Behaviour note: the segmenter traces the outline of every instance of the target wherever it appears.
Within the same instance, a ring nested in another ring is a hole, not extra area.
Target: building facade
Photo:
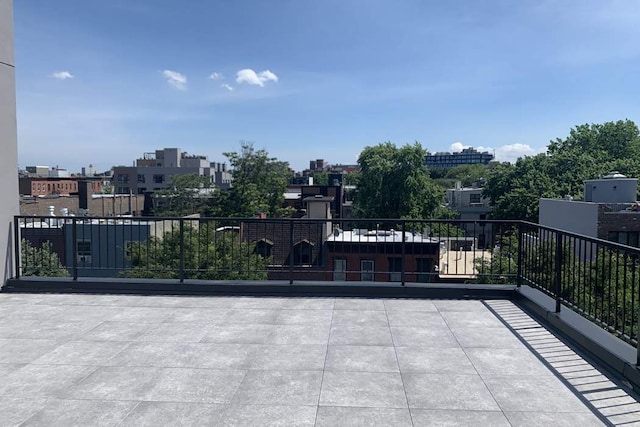
[[[446,190],[445,197],[446,206],[458,213],[461,220],[480,221],[489,219],[490,214],[492,210],[489,199],[482,196],[483,189],[479,187],[462,187],[458,182],[455,188]],[[477,243],[478,248],[483,249],[489,246],[492,239],[492,223],[465,223],[460,226],[466,230],[466,236],[473,237]]]
[[[211,165],[206,156],[196,155],[191,155],[176,148],[166,148],[150,153],[145,153],[142,158],[138,159],[133,167],[119,166],[114,168],[113,183],[116,194],[142,194],[167,188],[171,181],[171,176],[193,174],[211,177],[212,173]]]
[[[434,154],[428,154],[425,158],[425,166],[429,169],[444,169],[444,170],[463,165],[481,164],[486,165],[494,159],[494,155],[488,152],[480,152],[471,147],[463,149],[461,152],[448,153],[450,152],[438,152]]]
[[[93,193],[98,193],[102,191],[102,178],[77,177],[63,178],[55,178],[35,177],[21,176],[19,179],[19,194],[23,196],[42,197],[40,196],[58,195],[67,196],[78,193],[79,189],[79,182],[83,181],[90,182]]]

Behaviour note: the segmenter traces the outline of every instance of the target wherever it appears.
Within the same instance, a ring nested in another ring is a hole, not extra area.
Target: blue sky
[[[309,159],[323,158],[330,163],[354,163],[363,147],[386,141],[402,144],[417,141],[431,151],[448,151],[470,145],[495,150],[499,160],[511,160],[520,155],[543,151],[549,140],[564,136],[577,124],[624,119],[640,120],[640,9],[636,0],[462,0],[449,2],[421,0],[187,0],[15,0],[14,7],[20,165],[57,165],[76,171],[90,163],[105,171],[113,165],[128,165],[145,152],[165,147],[179,147],[191,153],[208,155],[211,161],[223,161],[223,152],[236,150],[243,139],[300,169],[307,167]]]

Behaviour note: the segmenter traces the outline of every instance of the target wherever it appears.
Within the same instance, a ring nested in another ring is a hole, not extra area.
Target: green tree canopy
[[[182,235],[179,230],[167,232],[162,237],[152,237],[147,241],[139,243],[130,243],[127,249],[127,256],[132,268],[122,272],[121,276],[140,278],[166,278],[176,279],[180,277],[180,268],[184,267],[184,277],[193,279],[220,280],[263,280],[267,278],[268,259],[255,252],[255,245],[241,241],[234,231],[218,229],[220,224],[214,221],[200,222],[197,227],[185,223]]]
[[[583,197],[583,182],[587,179],[594,179],[616,169],[627,176],[640,177],[640,133],[634,122],[626,120],[601,124],[585,124],[572,129],[568,137],[550,142],[547,153],[521,158],[514,164],[502,163],[493,168],[489,172],[484,190],[485,197],[489,197],[494,208],[492,216],[497,219],[522,219],[536,222],[538,218],[539,197],[556,198],[570,196],[578,199]]]
[[[51,242],[44,242],[41,247],[34,247],[25,239],[21,239],[21,271],[23,276],[58,277],[65,277],[69,276],[68,272],[62,264],[58,256],[53,250]]]
[[[424,163],[426,152],[419,143],[398,148],[391,141],[371,147],[366,147],[361,153],[358,160],[361,170],[359,176],[359,184],[354,199],[354,211],[356,217],[369,218],[407,218],[418,219],[429,218],[442,201],[442,191],[435,186]]]
[[[269,156],[268,152],[264,149],[256,150],[251,143],[242,142],[240,152],[228,152],[223,154],[228,158],[231,168],[231,172],[233,179],[232,187],[220,197],[217,214],[221,216],[238,217],[253,217],[259,212],[264,212],[269,216],[274,217],[286,215],[287,211],[282,206],[286,189],[292,174],[288,163]]]
[[[195,213],[201,213],[207,210],[212,201],[214,186],[209,176],[199,176],[198,174],[172,175],[170,184],[167,189],[159,190],[154,193],[154,215],[159,216],[175,217],[189,215]]]
[[[463,186],[468,187],[481,180],[482,179],[486,179],[488,172],[488,166],[481,164],[473,164],[471,165],[461,165],[450,169],[445,173],[445,178],[457,181],[461,181]]]

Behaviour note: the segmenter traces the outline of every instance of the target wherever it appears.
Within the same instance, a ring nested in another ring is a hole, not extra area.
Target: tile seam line
[[[324,378],[326,370],[327,363],[328,357],[329,347],[331,340],[332,331],[336,300],[334,298],[333,303],[333,307],[331,310],[331,319],[329,323],[329,331],[327,339],[324,362],[323,364],[321,380],[316,407],[316,412],[314,420],[314,426],[318,425],[318,414],[320,406],[323,386],[324,384]]]
[[[407,409],[409,413],[409,417],[412,427],[416,425],[413,419],[413,415],[409,403],[406,386],[400,365],[395,342],[391,329],[391,325],[389,319],[389,313],[387,305],[386,300],[383,300],[383,305],[385,308],[384,312],[387,320],[387,327],[391,336],[392,344],[395,357],[396,363],[398,367],[398,374],[399,374],[405,399],[407,405]]]
[[[514,426],[508,418],[504,410],[496,398],[492,390],[488,386],[478,370],[477,366],[469,355],[466,348],[462,344],[452,329],[447,320],[440,310],[436,305],[437,312],[439,313],[442,319],[452,335],[458,344],[465,356],[469,361],[475,372],[475,376],[479,378],[493,400],[499,410],[510,425]],[[485,301],[481,299],[477,301],[486,307]]]

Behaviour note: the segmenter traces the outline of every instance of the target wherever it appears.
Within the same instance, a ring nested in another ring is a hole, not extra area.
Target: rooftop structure
[[[638,182],[637,178],[629,178],[617,172],[613,172],[602,178],[584,181],[584,201],[578,201],[570,198],[560,199],[552,199],[544,198],[540,199],[539,220],[540,224],[637,247],[640,246],[640,203],[637,199]]]

